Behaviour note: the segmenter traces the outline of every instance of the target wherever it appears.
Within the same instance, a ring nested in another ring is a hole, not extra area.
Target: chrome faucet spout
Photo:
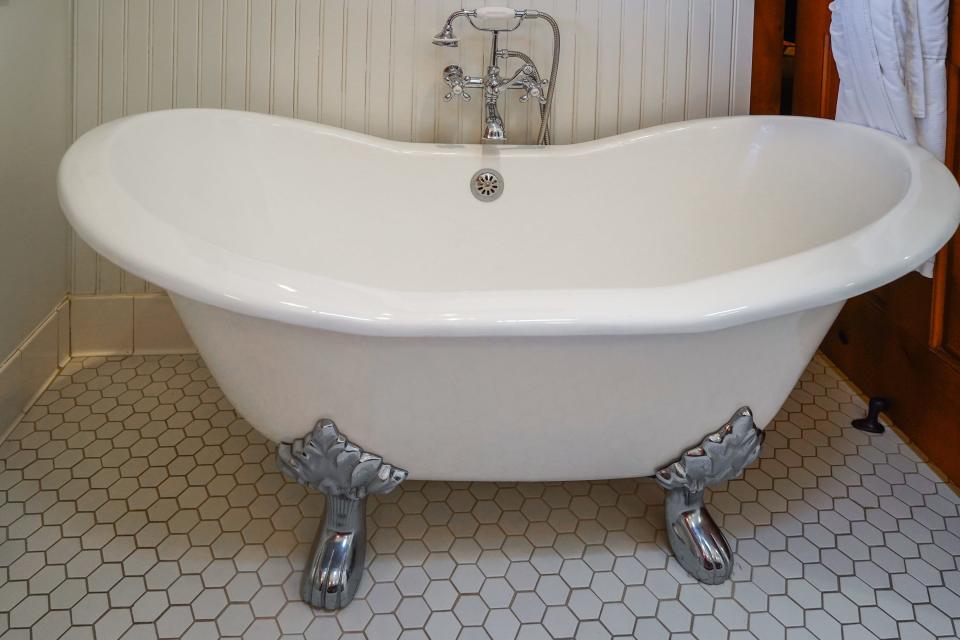
[[[503,121],[498,109],[497,98],[490,99],[489,96],[485,103],[485,112],[484,125],[482,133],[482,140],[486,142],[499,143],[504,143],[507,139]]]

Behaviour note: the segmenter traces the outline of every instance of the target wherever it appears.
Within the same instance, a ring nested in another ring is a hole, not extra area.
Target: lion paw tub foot
[[[718,584],[727,580],[732,573],[733,556],[725,537],[706,509],[704,502],[704,491],[707,486],[721,483],[737,476],[758,456],[764,434],[755,426],[750,408],[744,407],[737,411],[727,424],[705,438],[700,445],[685,452],[679,460],[659,470],[654,478],[667,490],[665,506],[668,540],[679,563],[694,577],[703,583]]]
[[[279,445],[277,454],[280,468],[285,475],[301,484],[323,492],[327,497],[322,523],[305,569],[300,594],[306,602],[316,608],[332,610],[343,608],[354,598],[362,575],[366,548],[365,515],[367,496],[388,493],[406,479],[407,471],[384,463],[380,457],[365,452],[341,435],[333,421],[324,419],[320,421],[310,434],[291,443]]]

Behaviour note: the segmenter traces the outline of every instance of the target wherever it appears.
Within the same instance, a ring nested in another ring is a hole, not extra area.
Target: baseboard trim
[[[0,363],[0,443],[2,443],[27,411],[69,360],[71,354],[70,337],[70,300],[68,295],[60,302],[10,355]]]
[[[2,443],[71,357],[196,353],[196,349],[166,293],[97,296],[66,295],[45,318],[9,356],[0,362],[0,443]]]
[[[96,296],[78,295],[71,296],[71,318],[70,325],[72,356],[91,356],[182,353],[196,353],[196,349],[166,293],[107,295]]]

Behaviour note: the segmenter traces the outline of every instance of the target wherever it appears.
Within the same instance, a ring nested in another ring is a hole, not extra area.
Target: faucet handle
[[[467,77],[465,76],[461,67],[457,65],[449,65],[444,70],[442,76],[443,81],[452,89],[444,97],[444,101],[449,102],[458,96],[462,98],[464,102],[470,102],[472,97],[465,89],[467,82]]]
[[[542,105],[546,104],[546,97],[544,89],[549,81],[543,80],[539,82],[529,79],[521,82],[525,93],[519,98],[519,102],[526,103],[532,98],[539,102]]]
[[[453,85],[451,91],[445,94],[443,98],[445,102],[449,102],[457,96],[461,97],[463,101],[469,103],[472,99],[471,94],[465,91],[461,85]]]

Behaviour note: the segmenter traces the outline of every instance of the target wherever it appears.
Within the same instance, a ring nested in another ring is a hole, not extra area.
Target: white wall
[[[0,363],[4,360],[51,311],[67,290],[67,249],[68,227],[57,202],[55,176],[58,163],[70,139],[71,29],[71,2],[63,0],[0,0]]]
[[[155,109],[198,106],[234,108],[287,115],[403,140],[454,142],[477,141],[481,99],[470,104],[441,102],[440,69],[456,61],[474,76],[481,72],[487,39],[466,25],[460,25],[461,48],[444,50],[429,42],[451,10],[485,3],[481,0],[130,0],[76,0],[74,135],[120,116]],[[562,59],[553,123],[556,143],[582,141],[670,121],[748,112],[754,0],[509,0],[510,5],[550,11],[561,23]],[[72,257],[72,291],[82,294],[141,293],[152,286],[112,265],[74,237]],[[544,22],[530,21],[508,39],[505,45],[530,52],[547,73],[552,35]],[[513,95],[503,105],[508,132],[515,143],[531,140],[538,122],[533,106],[517,104]]]

